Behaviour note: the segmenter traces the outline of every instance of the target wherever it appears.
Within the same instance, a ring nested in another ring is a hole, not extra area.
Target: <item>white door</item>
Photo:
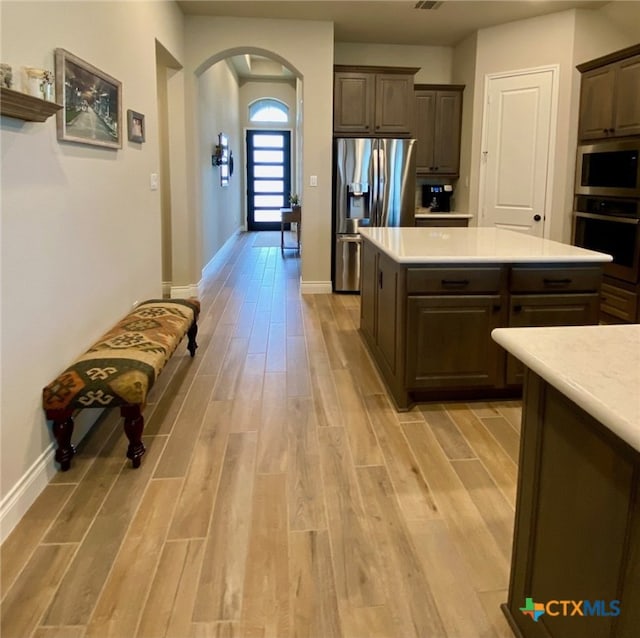
[[[489,76],[484,119],[484,133],[481,170],[482,180],[480,225],[498,227],[527,233],[543,238],[545,225],[549,224],[548,211],[551,194],[550,160],[553,156],[552,124],[555,120],[554,79],[554,69],[545,69],[502,76]]]

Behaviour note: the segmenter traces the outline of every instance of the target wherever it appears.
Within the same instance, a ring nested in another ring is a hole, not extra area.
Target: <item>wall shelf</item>
[[[62,108],[62,105],[52,102],[46,101],[36,97],[10,89],[4,87],[0,87],[0,114],[4,116],[20,119],[25,121],[44,122],[52,115]]]

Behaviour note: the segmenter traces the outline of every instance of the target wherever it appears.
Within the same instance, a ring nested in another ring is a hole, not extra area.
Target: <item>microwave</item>
[[[627,197],[636,198],[640,197],[640,139],[623,141],[611,141],[578,146],[575,186],[575,194],[604,197]]]

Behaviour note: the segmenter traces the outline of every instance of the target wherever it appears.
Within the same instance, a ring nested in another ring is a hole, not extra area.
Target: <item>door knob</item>
[[[542,219],[540,215],[538,214],[537,214],[533,216],[534,221],[538,222]]]

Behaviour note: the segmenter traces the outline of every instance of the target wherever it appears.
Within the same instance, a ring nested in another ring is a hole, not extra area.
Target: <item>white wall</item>
[[[302,194],[304,205],[302,228],[302,290],[330,288],[331,196],[331,173],[333,58],[333,24],[326,22],[229,18],[212,18],[201,16],[186,16],[185,30],[187,93],[187,108],[193,112],[197,105],[198,86],[196,78],[213,63],[230,55],[251,52],[281,61],[296,72],[303,80],[303,127],[304,143],[303,156],[304,186]],[[191,167],[189,178],[196,201],[190,202],[189,209],[193,211],[199,210],[201,188],[198,167]],[[192,125],[196,117],[187,117],[188,131],[188,149],[197,147],[198,128]],[[309,175],[317,175],[318,187],[309,187]]]
[[[549,230],[551,239],[568,241],[570,232],[571,208],[567,208],[565,194],[571,186],[567,172],[569,150],[572,142],[568,133],[571,108],[571,81],[573,62],[574,11],[567,11],[506,24],[478,31],[477,42],[473,127],[471,153],[470,202],[479,202],[479,188],[482,122],[484,107],[485,78],[487,74],[533,68],[550,65],[559,65],[559,85],[556,133],[556,149],[554,156],[550,158],[555,167],[550,206],[551,217]]]
[[[243,135],[240,123],[239,90],[238,80],[225,60],[208,68],[199,78],[199,136],[199,149],[197,162],[200,173],[201,201],[201,233],[199,238],[203,266],[209,263],[228,238],[242,227],[242,167],[244,154]],[[226,133],[229,141],[229,147],[234,159],[234,171],[227,186],[223,187],[220,182],[220,167],[213,167],[211,158],[220,132]]]
[[[149,174],[158,171],[155,38],[178,59],[183,55],[182,15],[173,3],[144,2],[76,3],[1,2],[2,17],[0,59],[17,67],[23,65],[52,68],[54,47],[62,47],[121,81],[125,124],[123,149],[115,150],[57,142],[55,116],[44,123],[27,123],[3,117],[0,124],[2,186],[1,201],[2,327],[1,482],[3,533],[9,531],[24,504],[28,506],[53,470],[53,463],[46,453],[53,439],[41,408],[42,388],[138,301],[161,294],[161,256],[159,191],[149,191]],[[126,141],[126,108],[146,114],[146,143],[141,145]],[[27,477],[32,468],[39,478],[29,489]]]
[[[473,125],[474,119],[473,115],[476,87],[476,62],[477,34],[475,33],[461,42],[454,48],[453,57],[453,68],[452,83],[465,85],[463,96],[463,103],[461,133],[460,166],[459,178],[456,183],[454,192],[453,203],[454,210],[466,212],[470,211],[470,186],[472,162],[471,147],[473,132]],[[470,221],[470,225],[477,225],[477,215]]]
[[[415,83],[430,83],[434,84],[451,83],[453,51],[451,47],[437,46],[399,45],[362,43],[344,43],[336,42],[335,47],[335,64],[350,65],[399,66],[420,68],[414,78]]]

